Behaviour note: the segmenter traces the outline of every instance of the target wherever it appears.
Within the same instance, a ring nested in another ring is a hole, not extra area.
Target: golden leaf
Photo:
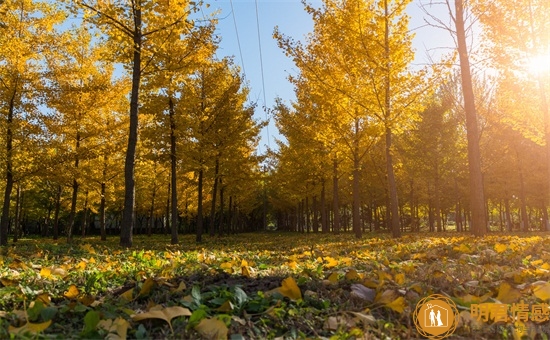
[[[325,267],[328,268],[332,268],[338,265],[339,264],[338,260],[335,259],[331,257],[327,256],[326,258],[325,256],[325,263],[326,261]]]
[[[224,322],[214,318],[207,319],[203,319],[194,329],[203,337],[207,339],[227,339],[228,329]]]
[[[51,268],[43,267],[40,271],[40,276],[47,279],[52,278],[52,272]]]
[[[64,292],[64,296],[69,299],[73,299],[77,297],[80,293],[77,287],[73,284],[69,287],[68,291]]]
[[[302,295],[300,289],[297,285],[295,281],[292,277],[287,277],[289,278],[284,279],[280,288],[280,293],[284,296],[289,298],[292,300],[298,300],[302,299]]]
[[[391,302],[384,305],[389,308],[399,313],[403,313],[404,310],[406,306],[406,302],[404,298],[405,297],[400,296]]]
[[[176,288],[172,288],[170,289],[172,293],[177,292],[181,292],[185,290],[186,289],[186,285],[184,281],[181,281],[178,287]]]
[[[494,250],[498,253],[502,253],[508,249],[508,246],[506,244],[496,243],[494,247]]]
[[[221,306],[216,309],[217,311],[224,312],[231,312],[233,310],[233,306],[231,302],[228,300],[226,300]]]
[[[345,279],[348,280],[352,281],[355,280],[359,280],[360,278],[359,274],[358,273],[355,269],[350,269],[345,275]]]
[[[250,272],[247,266],[242,266],[241,268],[241,272],[242,276],[248,277],[252,277],[251,276]]]
[[[399,273],[395,275],[394,279],[397,284],[400,285],[404,284],[405,280],[405,275],[403,273]]]
[[[33,333],[33,334],[41,332],[49,327],[52,321],[48,319],[48,321],[41,323],[34,324],[29,322],[28,322],[22,326],[17,328],[10,325],[8,328],[8,332],[11,334],[18,335],[22,335],[26,333]]]
[[[122,298],[129,302],[133,300],[133,293],[134,289],[132,288],[129,289],[120,295]]]
[[[150,277],[146,279],[141,288],[140,293],[139,291],[138,297],[141,297],[149,295],[151,291],[155,284],[155,282],[153,278]]]
[[[179,306],[168,307],[163,309],[157,310],[153,310],[148,312],[132,315],[131,317],[133,321],[139,321],[147,319],[153,319],[153,318],[165,320],[169,325],[172,330],[171,320],[176,317],[183,316],[191,316],[191,313],[189,309]]]
[[[513,287],[508,283],[504,281],[504,282],[501,283],[496,299],[505,304],[510,304],[517,301],[522,296],[521,292],[517,289]]]
[[[327,279],[329,281],[332,283],[337,283],[338,281],[339,276],[337,272],[332,272],[334,273],[331,273]]]
[[[550,299],[550,282],[538,281],[532,284],[532,290],[534,295],[539,299],[543,301],[546,301]]]

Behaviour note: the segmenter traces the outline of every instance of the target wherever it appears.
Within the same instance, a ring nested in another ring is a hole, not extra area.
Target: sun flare
[[[538,55],[528,59],[527,65],[527,69],[529,73],[533,74],[537,74],[546,73],[550,71],[550,54],[547,54],[543,55]]]

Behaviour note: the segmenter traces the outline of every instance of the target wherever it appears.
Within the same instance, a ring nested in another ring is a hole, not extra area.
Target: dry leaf
[[[372,303],[373,302],[376,295],[376,291],[361,284],[352,284],[351,287],[351,293],[353,296],[365,301],[368,302]]]
[[[64,292],[64,296],[69,299],[73,299],[77,297],[80,293],[77,287],[73,284],[69,287],[68,291]]]
[[[391,302],[384,305],[387,307],[399,313],[403,313],[404,310],[406,306],[406,302],[404,298],[405,297],[400,296]]]
[[[133,321],[139,321],[147,319],[155,318],[165,320],[169,325],[172,330],[171,320],[176,317],[183,316],[191,316],[191,313],[189,309],[179,306],[168,307],[160,310],[155,310],[143,313],[132,315],[131,317]]]
[[[279,291],[282,295],[291,299],[292,300],[298,300],[302,299],[302,295],[300,289],[297,285],[295,281],[292,277],[289,277],[284,280],[283,281]]]
[[[151,291],[155,284],[155,282],[153,278],[150,277],[146,279],[142,286],[140,291],[138,295],[138,297],[143,297],[149,295]]]
[[[359,274],[358,273],[355,269],[350,269],[345,275],[345,279],[350,281],[359,280],[360,278]]]
[[[535,282],[531,285],[533,293],[537,298],[543,301],[546,301],[550,299],[550,282],[538,281],[536,282]]]
[[[496,298],[499,301],[505,304],[510,304],[519,300],[522,296],[521,292],[517,289],[513,287],[508,283],[504,281],[505,282],[502,282],[499,288],[498,294]]]
[[[207,319],[203,319],[194,329],[203,337],[207,339],[227,339],[228,329],[225,323],[215,318],[211,318]]]
[[[41,332],[49,327],[52,321],[48,319],[48,321],[41,323],[34,324],[29,322],[28,322],[22,326],[17,328],[10,325],[8,328],[8,332],[11,334],[16,335],[22,335],[26,333],[31,333],[33,334]]]

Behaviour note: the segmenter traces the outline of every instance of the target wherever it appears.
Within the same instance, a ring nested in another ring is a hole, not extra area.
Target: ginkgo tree
[[[43,64],[42,51],[53,43],[53,27],[63,19],[63,15],[53,4],[28,0],[6,0],[2,5],[2,19],[3,24],[0,28],[0,111],[3,118],[3,137],[2,135],[5,184],[2,214],[0,221],[0,245],[7,244],[11,197],[15,176],[19,169],[15,168],[14,163],[19,156],[18,151],[26,142],[30,141],[32,133],[41,133],[32,127],[38,127],[40,117],[37,88]],[[32,163],[22,162],[28,165]]]
[[[112,2],[88,0],[74,2],[74,10],[78,13],[83,13],[85,21],[92,23],[105,32],[114,51],[115,60],[122,63],[131,74],[132,82],[130,100],[128,141],[126,152],[124,176],[125,180],[124,211],[121,225],[120,244],[127,247],[132,247],[132,235],[135,219],[135,172],[136,150],[138,139],[138,113],[140,105],[140,88],[143,75],[167,43],[170,37],[181,37],[190,33],[195,24],[188,16],[197,8],[195,1],[181,0],[171,2],[146,0]]]
[[[419,111],[422,103],[419,97],[425,93],[427,87],[424,79],[426,70],[412,71],[410,65],[415,55],[412,49],[412,36],[408,27],[408,17],[405,10],[410,1],[366,1],[362,0],[344,1],[325,0],[320,8],[306,5],[306,11],[312,15],[314,22],[314,32],[308,39],[307,47],[298,43],[276,31],[275,35],[284,51],[292,57],[299,68],[308,72],[308,80],[317,83],[332,94],[340,94],[353,104],[361,117],[370,124],[378,124],[385,140],[386,169],[391,217],[391,229],[394,237],[400,237],[399,207],[393,160],[393,136],[403,128]]]

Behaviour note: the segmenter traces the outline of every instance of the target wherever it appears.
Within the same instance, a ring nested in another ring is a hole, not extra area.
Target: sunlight
[[[527,66],[527,71],[531,74],[536,75],[546,73],[550,71],[550,53],[548,53],[544,55],[538,55],[528,59]]]

